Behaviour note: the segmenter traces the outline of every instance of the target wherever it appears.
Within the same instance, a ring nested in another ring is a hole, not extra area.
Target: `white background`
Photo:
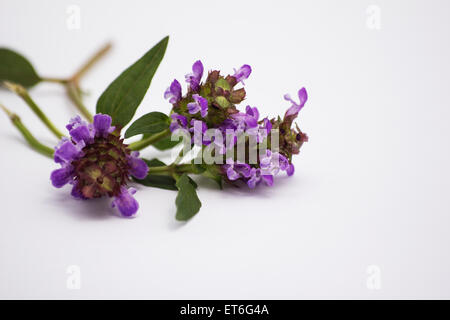
[[[248,103],[259,108],[263,115],[282,115],[289,104],[281,98],[305,85],[310,97],[297,122],[310,138],[294,161],[297,170],[293,178],[278,177],[273,188],[261,187],[256,190],[217,189],[213,182],[200,180],[199,196],[204,204],[199,214],[186,224],[174,221],[176,192],[139,187],[136,195],[142,208],[135,219],[121,219],[110,210],[108,199],[84,202],[71,199],[69,188],[55,189],[50,185],[49,174],[57,165],[30,150],[5,115],[0,115],[0,218],[0,298],[225,298],[450,298],[449,220],[450,153],[449,144],[450,22],[448,1],[177,1],[2,1],[0,5],[0,45],[16,49],[29,58],[42,76],[68,77],[91,54],[109,39],[115,44],[111,53],[83,79],[82,85],[90,94],[85,101],[92,111],[101,92],[122,71],[164,36],[171,35],[166,55],[138,112],[138,116],[153,110],[169,111],[170,106],[161,95],[174,77],[181,81],[195,60],[202,59],[206,69],[217,68],[227,73],[247,62],[254,70],[246,86]],[[32,90],[33,97],[61,129],[76,111],[58,85],[41,84]],[[2,89],[0,101],[20,115],[36,136],[51,146],[57,142],[20,99]],[[67,268],[73,264],[81,269],[81,289],[67,289]],[[81,26],[77,31],[67,28],[68,6],[77,4],[81,11]],[[380,8],[380,30],[369,28],[367,24],[369,4]],[[151,147],[142,153],[147,159],[161,154]],[[381,286],[366,286],[375,275]],[[379,273],[367,273],[372,264]]]

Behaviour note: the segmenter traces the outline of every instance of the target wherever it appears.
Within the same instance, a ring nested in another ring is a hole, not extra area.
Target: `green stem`
[[[17,115],[10,112],[7,108],[0,104],[0,106],[5,112],[9,117],[15,127],[20,131],[22,135],[31,147],[36,151],[50,158],[54,158],[53,157],[54,150],[51,148],[39,142],[23,124],[20,119]]]
[[[97,62],[110,50],[112,46],[111,43],[108,43],[105,45],[84,63],[73,76],[71,80],[72,81],[76,83],[77,83],[80,78],[87,72],[91,69],[93,65]]]
[[[67,94],[72,102],[73,102],[82,115],[89,121],[92,122],[93,120],[93,116],[85,106],[82,100],[81,94],[81,90],[79,84],[79,80],[110,50],[112,46],[110,43],[108,43],[98,51],[83,64],[72,77],[68,79],[64,79],[48,77],[41,78],[42,82],[43,81],[54,83],[60,83],[66,87]]]
[[[164,138],[170,134],[170,129],[166,129],[166,130],[160,132],[150,136],[150,137],[140,140],[130,144],[129,147],[131,150],[138,151],[143,149],[150,145],[151,145]]]
[[[66,79],[54,78],[41,78],[42,81],[46,82],[55,83],[59,83],[64,85],[68,83],[71,80]]]
[[[177,156],[177,157],[171,165],[171,166],[175,166],[176,165],[183,159],[185,155],[184,154],[184,147]]]
[[[173,165],[167,166],[149,167],[149,171],[148,174],[158,174],[169,175],[187,173],[195,173],[193,169],[191,164]]]
[[[4,84],[8,89],[14,92],[23,99],[30,108],[47,127],[59,140],[65,135],[60,131],[56,127],[47,117],[44,113],[34,101],[30,96],[27,91],[23,86],[9,82],[5,81]]]
[[[66,84],[67,93],[69,97],[78,109],[82,114],[89,122],[93,122],[93,117],[89,110],[86,108],[82,101],[79,87],[73,82],[71,81]]]

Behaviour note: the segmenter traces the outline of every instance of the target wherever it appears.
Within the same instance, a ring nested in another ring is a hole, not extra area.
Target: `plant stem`
[[[64,85],[68,83],[71,80],[66,79],[54,78],[41,78],[41,80],[45,82],[56,83],[64,84]]]
[[[30,96],[27,91],[23,86],[9,82],[5,81],[4,84],[8,89],[14,92],[23,99],[30,108],[47,127],[59,140],[65,135],[58,130],[55,126],[47,117],[44,113],[34,101]]]
[[[173,164],[169,166],[166,166],[149,167],[149,171],[148,174],[167,174],[169,175],[187,173],[195,173],[193,169],[191,164],[173,165]]]
[[[80,92],[80,88],[74,82],[70,81],[66,85],[67,94],[71,100],[82,114],[89,122],[93,122],[93,117],[89,110],[87,109],[82,101],[81,95]]]
[[[111,49],[112,45],[111,43],[107,43],[82,65],[74,75],[72,76],[71,81],[77,83],[81,77],[91,69],[93,65],[97,62]]]
[[[18,116],[10,111],[4,106],[0,104],[0,106],[5,112],[8,116],[16,128],[20,131],[22,135],[32,148],[36,151],[50,158],[54,158],[53,157],[54,150],[51,148],[39,142],[23,124]]]
[[[170,134],[170,129],[166,129],[166,130],[160,132],[150,136],[151,137],[146,138],[130,144],[129,147],[132,150],[137,151],[141,150],[154,143],[164,138]]]
[[[177,156],[177,157],[171,165],[171,166],[175,166],[176,165],[183,159],[185,155],[184,154],[184,147]]]
[[[89,110],[87,109],[82,100],[81,91],[79,84],[80,79],[92,68],[94,64],[98,62],[112,47],[111,43],[107,43],[90,58],[68,79],[64,79],[48,77],[45,77],[41,79],[43,81],[62,84],[66,87],[66,91],[68,96],[80,112],[87,120],[91,122],[93,121],[93,117]]]

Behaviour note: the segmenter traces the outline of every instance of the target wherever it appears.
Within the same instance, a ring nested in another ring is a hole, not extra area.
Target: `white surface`
[[[124,1],[119,4],[107,1],[5,1],[0,3],[0,45],[11,47],[27,55],[43,76],[68,76],[105,41],[113,40],[115,48],[81,83],[91,93],[86,102],[93,111],[96,99],[113,78],[168,33],[171,37],[166,56],[137,115],[154,110],[170,110],[161,95],[174,76],[181,81],[195,60],[201,58],[207,69],[218,68],[226,72],[247,62],[255,70],[247,83],[248,103],[259,107],[262,114],[278,115],[290,105],[281,99],[285,92],[294,95],[301,86],[307,87],[310,99],[299,117],[300,126],[311,138],[295,159],[296,173],[292,178],[279,177],[273,188],[260,187],[256,192],[231,189],[221,192],[210,182],[201,182],[199,195],[203,203],[202,211],[186,225],[175,221],[175,192],[139,187],[140,216],[129,221],[112,215],[107,201],[80,202],[70,199],[69,188],[53,189],[48,176],[57,165],[28,149],[5,115],[0,116],[0,147],[1,153],[0,298],[395,298],[450,298],[449,219],[450,152],[449,147],[450,22],[448,1],[202,1]],[[32,95],[62,129],[75,110],[57,85],[44,84],[33,89]],[[52,145],[56,141],[18,98],[1,90],[0,101],[17,112],[38,137]],[[66,8],[73,3],[81,8],[81,30],[68,30]],[[371,30],[366,25],[367,7],[373,3],[381,9],[381,30]],[[81,290],[68,290],[66,269],[73,264],[81,269]],[[368,265],[380,267],[381,287],[375,291],[366,286]],[[158,152],[150,148],[142,154],[147,157],[159,156]]]

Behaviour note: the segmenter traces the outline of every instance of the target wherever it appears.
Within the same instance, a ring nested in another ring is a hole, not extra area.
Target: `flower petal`
[[[169,99],[169,102],[173,104],[181,100],[182,94],[182,89],[180,83],[179,84],[178,80],[174,79],[169,88],[165,91],[164,96],[165,99]]]
[[[198,79],[202,79],[201,78],[203,74],[204,68],[202,62],[199,60],[198,60],[193,64],[192,71],[193,69],[193,73]]]
[[[200,107],[196,102],[192,102],[187,104],[188,112],[191,114],[195,114],[199,112],[200,111]]]
[[[57,147],[54,154],[54,158],[55,162],[59,163],[70,162],[78,157],[81,153],[81,152],[71,141],[67,140]]]
[[[252,71],[251,67],[249,65],[245,64],[238,69],[233,76],[235,77],[237,82],[242,82],[243,84],[243,80],[249,79],[248,78]]]
[[[295,170],[294,165],[292,164],[290,164],[286,170],[288,176],[292,176],[294,174]]]
[[[73,140],[78,143],[82,141],[86,144],[93,142],[93,138],[89,129],[87,125],[80,125],[70,130],[69,133]]]
[[[103,114],[95,114],[93,123],[96,133],[97,136],[106,136],[113,131],[110,130],[114,128],[111,127],[112,119],[109,115]]]
[[[237,180],[240,176],[233,168],[232,164],[227,170],[227,175],[228,179],[232,181]]]
[[[273,176],[271,175],[263,175],[261,176],[262,180],[267,184],[265,185],[272,186],[273,184]]]
[[[131,175],[138,179],[144,179],[147,175],[149,169],[148,166],[145,161],[139,158],[138,159],[139,153],[137,152],[133,152],[128,158],[128,162],[130,166],[130,171]]]
[[[112,207],[117,207],[122,215],[126,217],[130,217],[134,215],[137,211],[139,207],[139,205],[135,198],[132,195],[137,191],[133,188],[126,189],[128,188],[125,187],[121,187],[120,194],[116,196],[112,203]]]
[[[73,171],[71,167],[66,167],[60,169],[54,170],[51,174],[50,178],[53,186],[57,188],[61,188],[72,180],[72,177]]]

